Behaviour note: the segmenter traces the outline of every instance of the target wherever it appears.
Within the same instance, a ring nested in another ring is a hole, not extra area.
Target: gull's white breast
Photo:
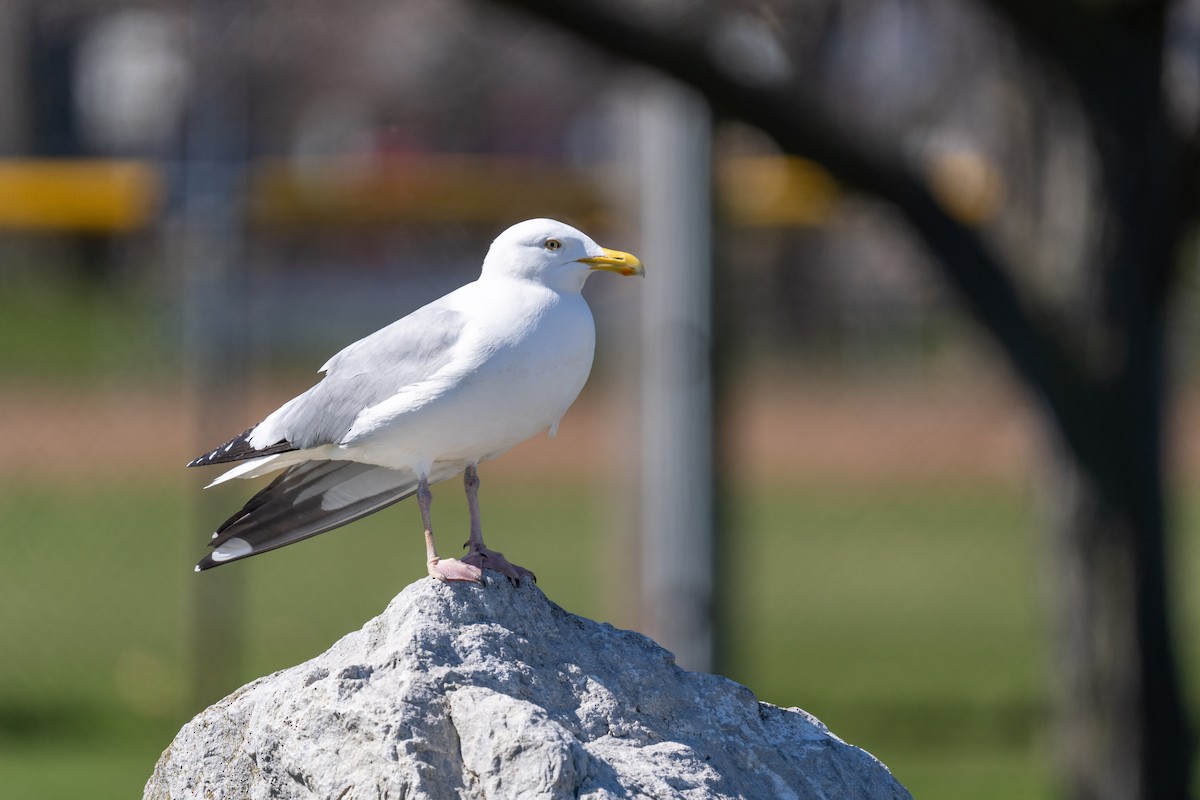
[[[455,295],[467,321],[449,364],[429,379],[412,385],[360,415],[341,447],[341,457],[396,468],[430,472],[431,476],[455,474],[468,464],[491,458],[556,424],[581,390],[591,369],[595,342],[594,322],[586,302],[577,292],[561,293],[538,284],[517,280],[477,281]]]

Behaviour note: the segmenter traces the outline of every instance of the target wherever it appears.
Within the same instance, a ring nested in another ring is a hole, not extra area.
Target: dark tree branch
[[[1167,5],[1161,0],[1142,0],[1138,2],[1109,3],[1074,0],[982,0],[982,4],[991,10],[996,17],[1005,21],[1036,46],[1043,57],[1059,65],[1081,89],[1095,73],[1097,65],[1105,62],[1116,64],[1121,61],[1113,56],[1130,32],[1148,24],[1154,26],[1161,24]]]
[[[619,55],[657,69],[701,91],[718,111],[760,128],[789,153],[816,161],[845,183],[890,202],[911,223],[933,254],[947,282],[953,286],[1008,356],[1018,373],[1040,394],[1071,448],[1093,463],[1107,462],[1096,450],[1102,446],[1089,432],[1095,429],[1085,387],[1085,376],[1058,341],[1049,336],[1025,307],[999,259],[981,236],[948,215],[899,151],[878,141],[865,141],[853,131],[836,125],[832,114],[812,111],[824,106],[796,85],[759,83],[727,72],[712,58],[708,34],[656,26],[644,19],[631,20],[608,4],[591,0],[498,0],[509,7],[525,9]]]
[[[1112,199],[1138,198],[1135,203],[1144,203],[1147,198],[1164,203],[1158,223],[1165,232],[1154,241],[1174,243],[1183,227],[1199,211],[1196,174],[1200,164],[1200,136],[1184,136],[1168,120],[1167,89],[1163,82],[1162,55],[1166,46],[1167,3],[1161,0],[1113,3],[1067,0],[982,0],[983,4],[1036,47],[1039,57],[1059,67],[1069,78],[1096,135],[1095,146],[1102,151],[1101,165]],[[1130,272],[1110,285],[1118,296],[1129,295],[1128,281],[1148,280],[1154,290],[1148,308],[1159,314],[1177,273],[1175,257],[1145,258],[1143,253],[1141,275]],[[1129,185],[1131,163],[1141,180],[1165,180],[1169,185],[1160,191]],[[1138,162],[1147,157],[1163,160],[1154,166]]]
[[[1186,794],[1191,764],[1190,735],[1180,696],[1167,620],[1161,446],[1165,369],[1164,326],[1168,285],[1182,231],[1198,203],[1193,168],[1197,154],[1169,127],[1161,82],[1164,6],[1161,0],[1086,3],[1081,0],[983,0],[1062,68],[1075,84],[1095,134],[1109,207],[1108,241],[1094,271],[1104,299],[1095,327],[1106,336],[1098,363],[1071,362],[1066,346],[1027,311],[1005,265],[977,232],[957,222],[942,208],[900,150],[839,125],[835,114],[798,85],[754,80],[726,67],[713,46],[720,20],[708,21],[708,30],[674,28],[630,17],[600,0],[497,0],[534,13],[620,55],[655,68],[699,90],[719,111],[762,129],[786,151],[820,163],[842,181],[892,203],[925,241],[942,273],[1005,352],[1021,378],[1041,396],[1070,453],[1058,471],[1065,479],[1064,520],[1060,526],[1063,622],[1068,680],[1065,731],[1083,756],[1069,771],[1078,798],[1183,798]]]

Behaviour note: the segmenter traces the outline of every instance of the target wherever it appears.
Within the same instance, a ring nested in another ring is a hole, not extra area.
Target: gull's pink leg
[[[443,581],[469,581],[483,584],[481,569],[456,559],[442,559],[438,555],[434,544],[431,521],[431,508],[432,496],[426,477],[421,476],[418,483],[417,496],[423,522],[427,552],[427,567],[429,575]]]
[[[536,576],[529,570],[509,562],[500,552],[490,550],[485,547],[482,535],[478,499],[479,480],[476,465],[469,465],[463,474],[470,518],[470,536],[468,542],[464,545],[470,552],[461,560],[466,564],[499,572],[518,585],[523,578],[530,578],[536,582]]]

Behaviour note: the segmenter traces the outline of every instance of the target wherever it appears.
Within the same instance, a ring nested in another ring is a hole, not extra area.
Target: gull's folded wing
[[[312,461],[291,467],[248,501],[246,505],[218,528],[209,546],[215,549],[197,564],[197,571],[202,570],[278,548],[328,531],[404,499],[416,491],[416,478],[411,472],[346,461]]]
[[[340,442],[363,411],[384,401],[412,384],[427,380],[448,364],[463,330],[463,319],[460,313],[444,306],[449,296],[417,310],[406,317],[344,348],[321,367],[326,376],[309,390],[287,402],[257,425],[189,463],[189,467],[231,462],[297,450],[303,450]]]

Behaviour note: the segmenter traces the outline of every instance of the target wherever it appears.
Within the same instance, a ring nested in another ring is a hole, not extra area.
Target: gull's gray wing
[[[209,544],[215,549],[196,565],[200,571],[281,547],[339,527],[404,499],[415,492],[417,483],[413,473],[349,461],[310,461],[289,468],[247,502],[245,506],[220,526]]]
[[[188,464],[194,466],[229,462],[338,442],[344,437],[362,411],[383,401],[405,387],[430,377],[447,364],[462,333],[464,321],[463,314],[445,306],[442,298],[350,345],[335,355],[322,367],[325,377],[305,393],[293,399],[255,426]]]

